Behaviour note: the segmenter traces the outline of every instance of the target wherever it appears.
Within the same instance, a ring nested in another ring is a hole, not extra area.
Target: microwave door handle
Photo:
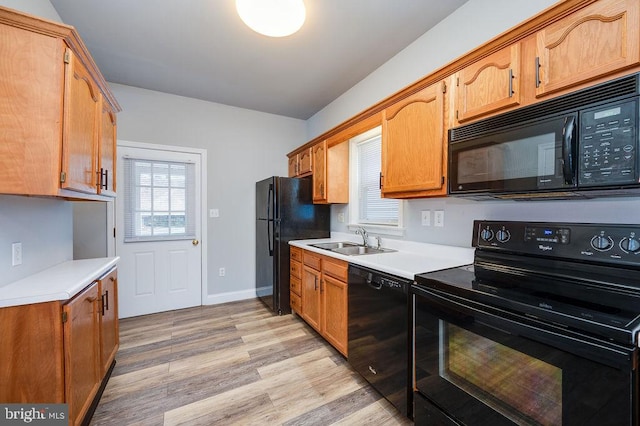
[[[575,115],[566,116],[563,128],[562,139],[563,172],[565,183],[569,185],[574,185],[575,167],[574,155],[575,133]]]

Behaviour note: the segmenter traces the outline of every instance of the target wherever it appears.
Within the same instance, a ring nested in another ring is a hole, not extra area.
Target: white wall
[[[207,149],[208,163],[208,209],[217,208],[220,212],[220,218],[208,218],[208,293],[210,297],[206,304],[248,296],[255,287],[255,182],[270,176],[287,174],[286,154],[306,141],[305,121],[299,120],[116,84],[110,85],[123,110],[118,116],[118,138],[123,140]],[[219,267],[226,267],[226,277],[218,277]]]
[[[0,0],[0,5],[13,9],[58,22],[62,22],[62,20],[49,0]]]
[[[470,0],[451,15],[321,111],[308,120],[308,139],[315,137],[395,92],[523,21],[555,3],[551,0],[534,0],[518,3],[516,8],[513,2],[505,0]],[[585,201],[555,201],[533,202],[499,201],[471,201],[445,197],[441,198],[412,200],[405,202],[404,220],[406,231],[404,238],[410,240],[464,246],[470,246],[473,219],[628,223],[638,223],[636,211],[640,208],[640,198],[622,198]],[[445,224],[443,228],[421,226],[421,210],[445,210]],[[344,213],[348,219],[348,207],[335,204],[332,208],[332,231],[348,232],[346,223],[337,223],[337,213]]]

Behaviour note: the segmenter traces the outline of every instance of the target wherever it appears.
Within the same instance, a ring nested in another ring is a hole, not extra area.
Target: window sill
[[[365,224],[349,224],[347,228],[351,231],[355,231],[361,227],[365,229],[369,233],[375,235],[398,236],[403,237],[405,234],[406,228],[398,227],[394,227],[381,225]]]

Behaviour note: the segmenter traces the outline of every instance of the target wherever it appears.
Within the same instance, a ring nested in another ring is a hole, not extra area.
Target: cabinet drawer
[[[290,279],[290,291],[298,295],[301,295],[301,279],[297,277],[291,276]]]
[[[321,261],[322,257],[321,256],[308,251],[303,251],[303,263],[308,266],[319,271],[320,269],[321,271]]]
[[[290,259],[293,260],[300,262],[302,262],[302,249],[301,249],[297,247],[291,247],[290,250]]]
[[[302,312],[301,308],[302,306],[301,301],[301,297],[295,293],[291,292],[290,295],[290,305],[292,310],[299,314],[303,313]]]
[[[347,282],[348,274],[348,263],[346,262],[329,258],[325,258],[323,265],[323,273],[333,277],[344,282]]]
[[[290,275],[299,279],[302,277],[301,273],[302,267],[300,263],[295,261],[291,261],[290,264]]]

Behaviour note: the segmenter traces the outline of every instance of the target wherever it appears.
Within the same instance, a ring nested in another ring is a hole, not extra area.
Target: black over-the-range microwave
[[[503,199],[556,199],[560,198],[640,195],[640,158],[639,113],[640,73],[638,73],[466,125],[450,129],[448,134],[449,150],[448,178],[450,195],[478,199],[494,198]]]

